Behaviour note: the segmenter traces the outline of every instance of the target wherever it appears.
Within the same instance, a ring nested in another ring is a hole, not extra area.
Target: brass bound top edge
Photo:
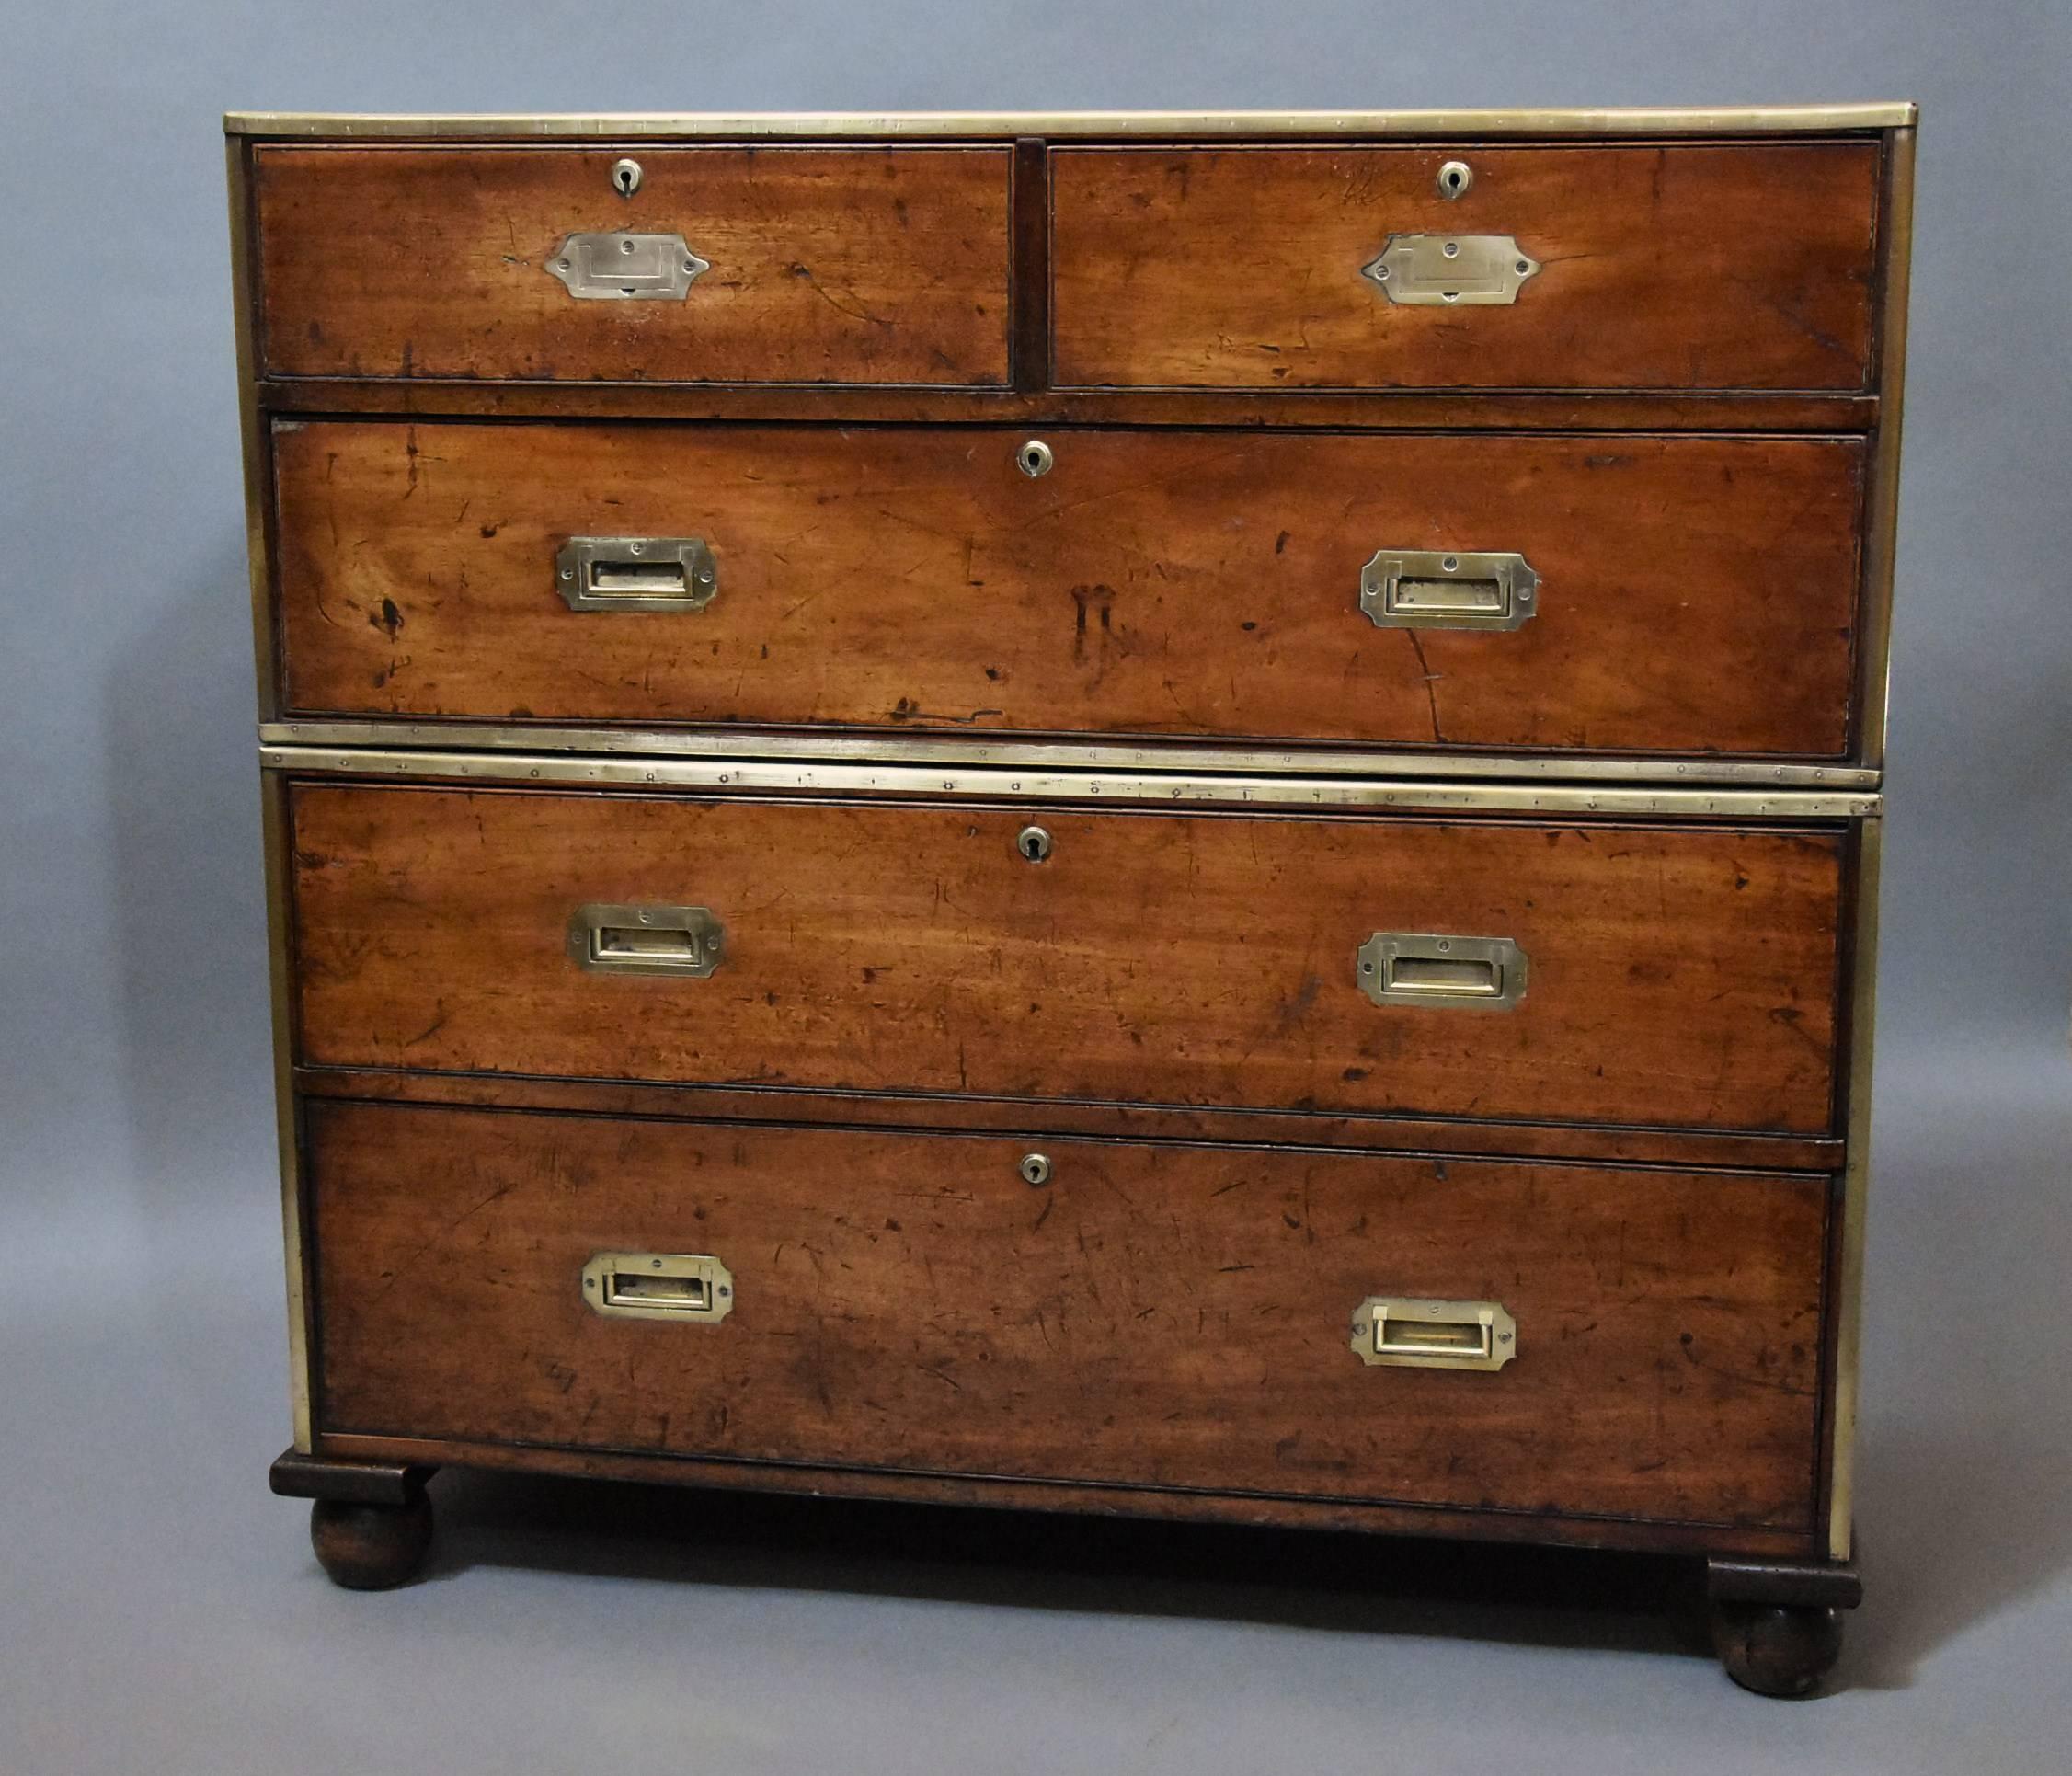
[[[1635,108],[1265,111],[906,112],[880,113],[372,114],[236,111],[224,114],[223,128],[230,135],[261,137],[437,138],[818,137],[1218,136],[1641,136],[1862,132],[1913,127],[1918,119],[1916,104],[1897,101],[1822,105],[1690,109]]]

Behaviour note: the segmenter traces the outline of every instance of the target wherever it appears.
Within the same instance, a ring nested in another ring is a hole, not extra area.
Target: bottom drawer
[[[710,1124],[313,1101],[306,1126],[321,1360],[315,1394],[318,1432],[1003,1476],[1799,1530],[1812,1526],[1826,1180],[1318,1152]],[[1462,1304],[1382,1327],[1419,1365],[1370,1362],[1378,1333],[1358,1312],[1374,1297]],[[656,1273],[647,1254],[716,1259],[700,1274]],[[592,1311],[603,1290],[639,1312]]]

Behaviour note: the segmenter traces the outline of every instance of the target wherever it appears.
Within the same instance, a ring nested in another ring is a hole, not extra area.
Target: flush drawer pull
[[[733,1307],[734,1283],[730,1271],[717,1257],[708,1255],[605,1252],[593,1255],[582,1269],[583,1300],[599,1314],[715,1324],[727,1316]]]
[[[709,908],[591,903],[579,907],[570,918],[567,934],[568,954],[580,968],[598,973],[687,976],[701,979],[712,976],[722,959],[724,927]]]
[[[1444,934],[1377,932],[1357,952],[1357,978],[1363,991],[1378,1004],[1505,1010],[1516,1007],[1527,988],[1527,957],[1513,939]]]
[[[680,234],[646,234],[624,232],[580,232],[568,235],[544,268],[575,299],[606,301],[686,300],[691,286],[711,265],[690,248]],[[635,163],[620,162],[621,166],[634,166],[633,185],[621,186],[622,195],[629,196],[640,175]]]
[[[1509,305],[1517,303],[1523,285],[1542,269],[1510,235],[1391,234],[1379,255],[1360,269],[1394,305]]]
[[[1520,554],[1378,550],[1362,569],[1358,608],[1379,627],[1515,631],[1538,613],[1540,579]]]
[[[708,605],[716,594],[716,562],[702,538],[633,537],[572,537],[556,552],[555,589],[572,611],[656,611],[697,612]]]
[[[1366,1365],[1498,1370],[1517,1355],[1516,1322],[1500,1302],[1370,1296],[1354,1312],[1350,1346]]]

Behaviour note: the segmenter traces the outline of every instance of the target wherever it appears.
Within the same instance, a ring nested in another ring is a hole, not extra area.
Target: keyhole
[[[1437,176],[1437,183],[1439,195],[1447,201],[1457,200],[1467,192],[1474,181],[1474,174],[1466,162],[1450,160],[1442,165]]]
[[[615,163],[611,176],[615,189],[622,197],[630,197],[640,186],[643,177],[643,170],[637,162],[630,158],[622,158]]]
[[[1052,839],[1047,831],[1039,826],[1031,825],[1024,828],[1017,837],[1017,848],[1025,858],[1032,862],[1042,862],[1050,855],[1053,846]]]
[[[1041,440],[1029,440],[1022,445],[1017,453],[1017,465],[1025,476],[1034,478],[1046,475],[1052,467],[1054,459],[1051,448]]]

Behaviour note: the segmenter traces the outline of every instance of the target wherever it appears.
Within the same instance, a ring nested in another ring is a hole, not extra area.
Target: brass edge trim
[[[1915,134],[1909,130],[1895,132],[1890,141],[1880,248],[1883,295],[1878,388],[1878,417],[1865,516],[1857,752],[1867,765],[1881,768],[1884,762],[1889,712],[1890,651],[1894,599],[1913,217]]]
[[[1566,781],[1874,791],[1881,785],[1878,772],[1849,765],[1770,764],[1705,760],[1580,758],[1297,750],[1176,743],[1154,747],[1115,743],[979,742],[953,737],[784,735],[705,729],[645,730],[588,727],[490,726],[382,721],[262,722],[258,732],[262,747],[372,748],[420,752],[569,752],[665,758],[978,765],[1019,770],[1060,768],[1130,773],[1184,772],[1299,778],[1348,776],[1550,782]]]
[[[287,1292],[291,1400],[294,1449],[308,1455],[313,1450],[312,1392],[307,1313],[309,1304],[303,1241],[300,1129],[293,1078],[292,980],[292,922],[288,858],[290,830],[286,780],[265,773],[260,783],[274,1084]]]
[[[908,765],[869,762],[798,763],[736,759],[704,760],[511,753],[495,754],[281,746],[262,748],[261,764],[271,772],[496,784],[722,789],[736,792],[850,794],[1039,801],[1078,800],[1252,806],[1276,808],[1396,808],[1569,814],[1710,816],[1728,819],[1790,820],[1861,818],[1878,810],[1878,794],[1513,784],[1460,785],[1376,779],[1312,780],[1219,774],[1134,775],[1107,772]]]
[[[291,917],[288,862],[289,821],[284,782],[261,775],[261,822],[278,1163],[280,1184],[289,1344],[289,1372],[293,1449],[306,1454],[313,1449],[312,1385],[300,1160],[300,1126],[293,1084]],[[235,348],[245,503],[246,555],[258,706],[263,716],[279,709],[277,655],[270,593],[269,519],[269,482],[265,418],[259,401],[248,159],[246,143],[231,137],[225,143],[229,241],[235,319]]]
[[[1669,109],[1661,108],[1329,110],[803,113],[378,114],[231,111],[223,118],[225,132],[242,136],[449,137],[858,136],[1227,136],[1357,134],[1393,136],[1792,133],[1890,130],[1914,125],[1918,108],[1909,101]]]
[[[250,186],[246,144],[234,138],[226,141],[226,178],[235,332],[235,357],[242,458],[246,552],[258,704],[262,719],[280,711],[276,638],[270,592],[269,521],[270,499],[267,419],[259,397],[260,371],[256,330],[258,309],[252,257]]]
[[[1829,1555],[1839,1562],[1850,1559],[1853,1542],[1854,1449],[1859,1406],[1863,1275],[1870,1151],[1883,833],[1882,819],[1869,818],[1859,828],[1855,928],[1851,967],[1846,1150],[1842,1187],[1842,1229],[1836,1304],[1837,1328],[1827,1518]]]

